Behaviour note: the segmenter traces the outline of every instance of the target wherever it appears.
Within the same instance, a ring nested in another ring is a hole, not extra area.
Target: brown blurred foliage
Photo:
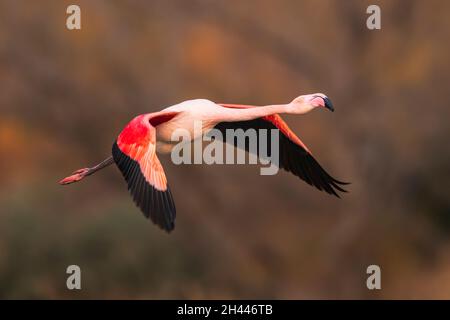
[[[0,1],[0,172],[0,298],[450,298],[450,154],[448,148],[450,105],[449,2],[441,0],[345,1],[268,1],[161,1]],[[330,95],[337,109],[335,113],[316,112],[303,116],[286,116],[287,121],[309,146],[322,164],[336,177],[351,181],[350,192],[339,200],[317,191],[286,172],[273,176],[260,176],[258,166],[174,166],[167,157],[162,159],[177,203],[178,213],[176,230],[168,236],[145,219],[131,201],[119,172],[112,167],[76,185],[63,188],[55,183],[72,170],[99,162],[108,155],[115,136],[134,115],[158,110],[189,98],[206,98],[220,102],[259,104],[286,102],[299,95],[319,91]],[[66,7],[74,2],[82,8],[82,31],[70,31],[65,28]],[[366,27],[366,7],[374,2],[382,7],[382,30],[370,32]],[[67,265],[76,264],[82,268],[82,291],[69,291],[65,287]],[[373,263],[382,267],[382,291],[366,290],[366,267]]]

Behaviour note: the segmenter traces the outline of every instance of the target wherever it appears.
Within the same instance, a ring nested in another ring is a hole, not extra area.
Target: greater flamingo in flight
[[[191,134],[192,140],[199,138],[214,128],[221,130],[232,129],[267,129],[279,129],[279,167],[291,172],[307,183],[314,186],[318,189],[339,197],[338,192],[347,192],[341,187],[347,183],[334,179],[320,166],[304,143],[294,134],[279,115],[280,113],[295,114],[304,114],[316,108],[326,108],[334,112],[333,105],[328,97],[320,93],[300,96],[287,104],[256,106],[233,104],[218,104],[205,99],[200,99],[185,101],[157,112],[139,115],[129,122],[119,135],[112,147],[112,156],[94,167],[80,169],[59,182],[63,185],[76,182],[93,173],[114,163],[118,166],[128,185],[129,190],[136,204],[142,211],[144,215],[160,227],[169,232],[173,230],[176,213],[174,201],[162,166],[156,153],[169,153],[175,144],[171,140],[172,132],[178,128],[187,129]],[[200,136],[194,130],[194,121],[202,121],[203,125]]]

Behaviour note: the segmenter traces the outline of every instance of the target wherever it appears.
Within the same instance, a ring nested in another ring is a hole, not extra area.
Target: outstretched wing
[[[269,116],[248,121],[230,122],[220,122],[215,128],[220,130],[225,137],[225,129],[241,129],[246,130],[252,128],[257,130],[260,129],[277,129],[280,131],[279,138],[279,167],[295,175],[318,189],[339,197],[337,191],[348,192],[341,187],[349,183],[340,181],[334,178],[323,169],[313,156],[306,146],[295,134],[278,114],[274,114]],[[247,108],[252,106],[221,104],[221,106],[231,108]],[[270,135],[267,135],[267,146],[269,158],[271,154],[270,146],[271,146]],[[246,142],[245,147],[246,151],[249,151],[249,146]],[[258,144],[257,151],[259,154],[259,146]],[[236,147],[236,140],[234,142]]]
[[[150,122],[151,115],[142,115],[135,118],[125,127],[112,147],[112,154],[114,160],[126,181],[130,192],[136,205],[140,208],[144,215],[160,227],[169,232],[174,229],[174,224],[176,213],[175,205],[166,178],[163,168],[156,154],[156,131]]]

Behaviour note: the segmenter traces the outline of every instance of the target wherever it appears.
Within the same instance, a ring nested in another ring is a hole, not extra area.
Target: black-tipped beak
[[[325,104],[325,108],[329,109],[330,111],[334,112],[334,107],[331,101],[328,97],[324,97],[323,99]]]

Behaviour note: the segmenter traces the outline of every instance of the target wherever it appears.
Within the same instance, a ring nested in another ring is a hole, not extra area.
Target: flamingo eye
[[[315,95],[311,101],[310,100],[311,105],[316,106],[325,106],[325,103],[323,98],[317,95]]]

